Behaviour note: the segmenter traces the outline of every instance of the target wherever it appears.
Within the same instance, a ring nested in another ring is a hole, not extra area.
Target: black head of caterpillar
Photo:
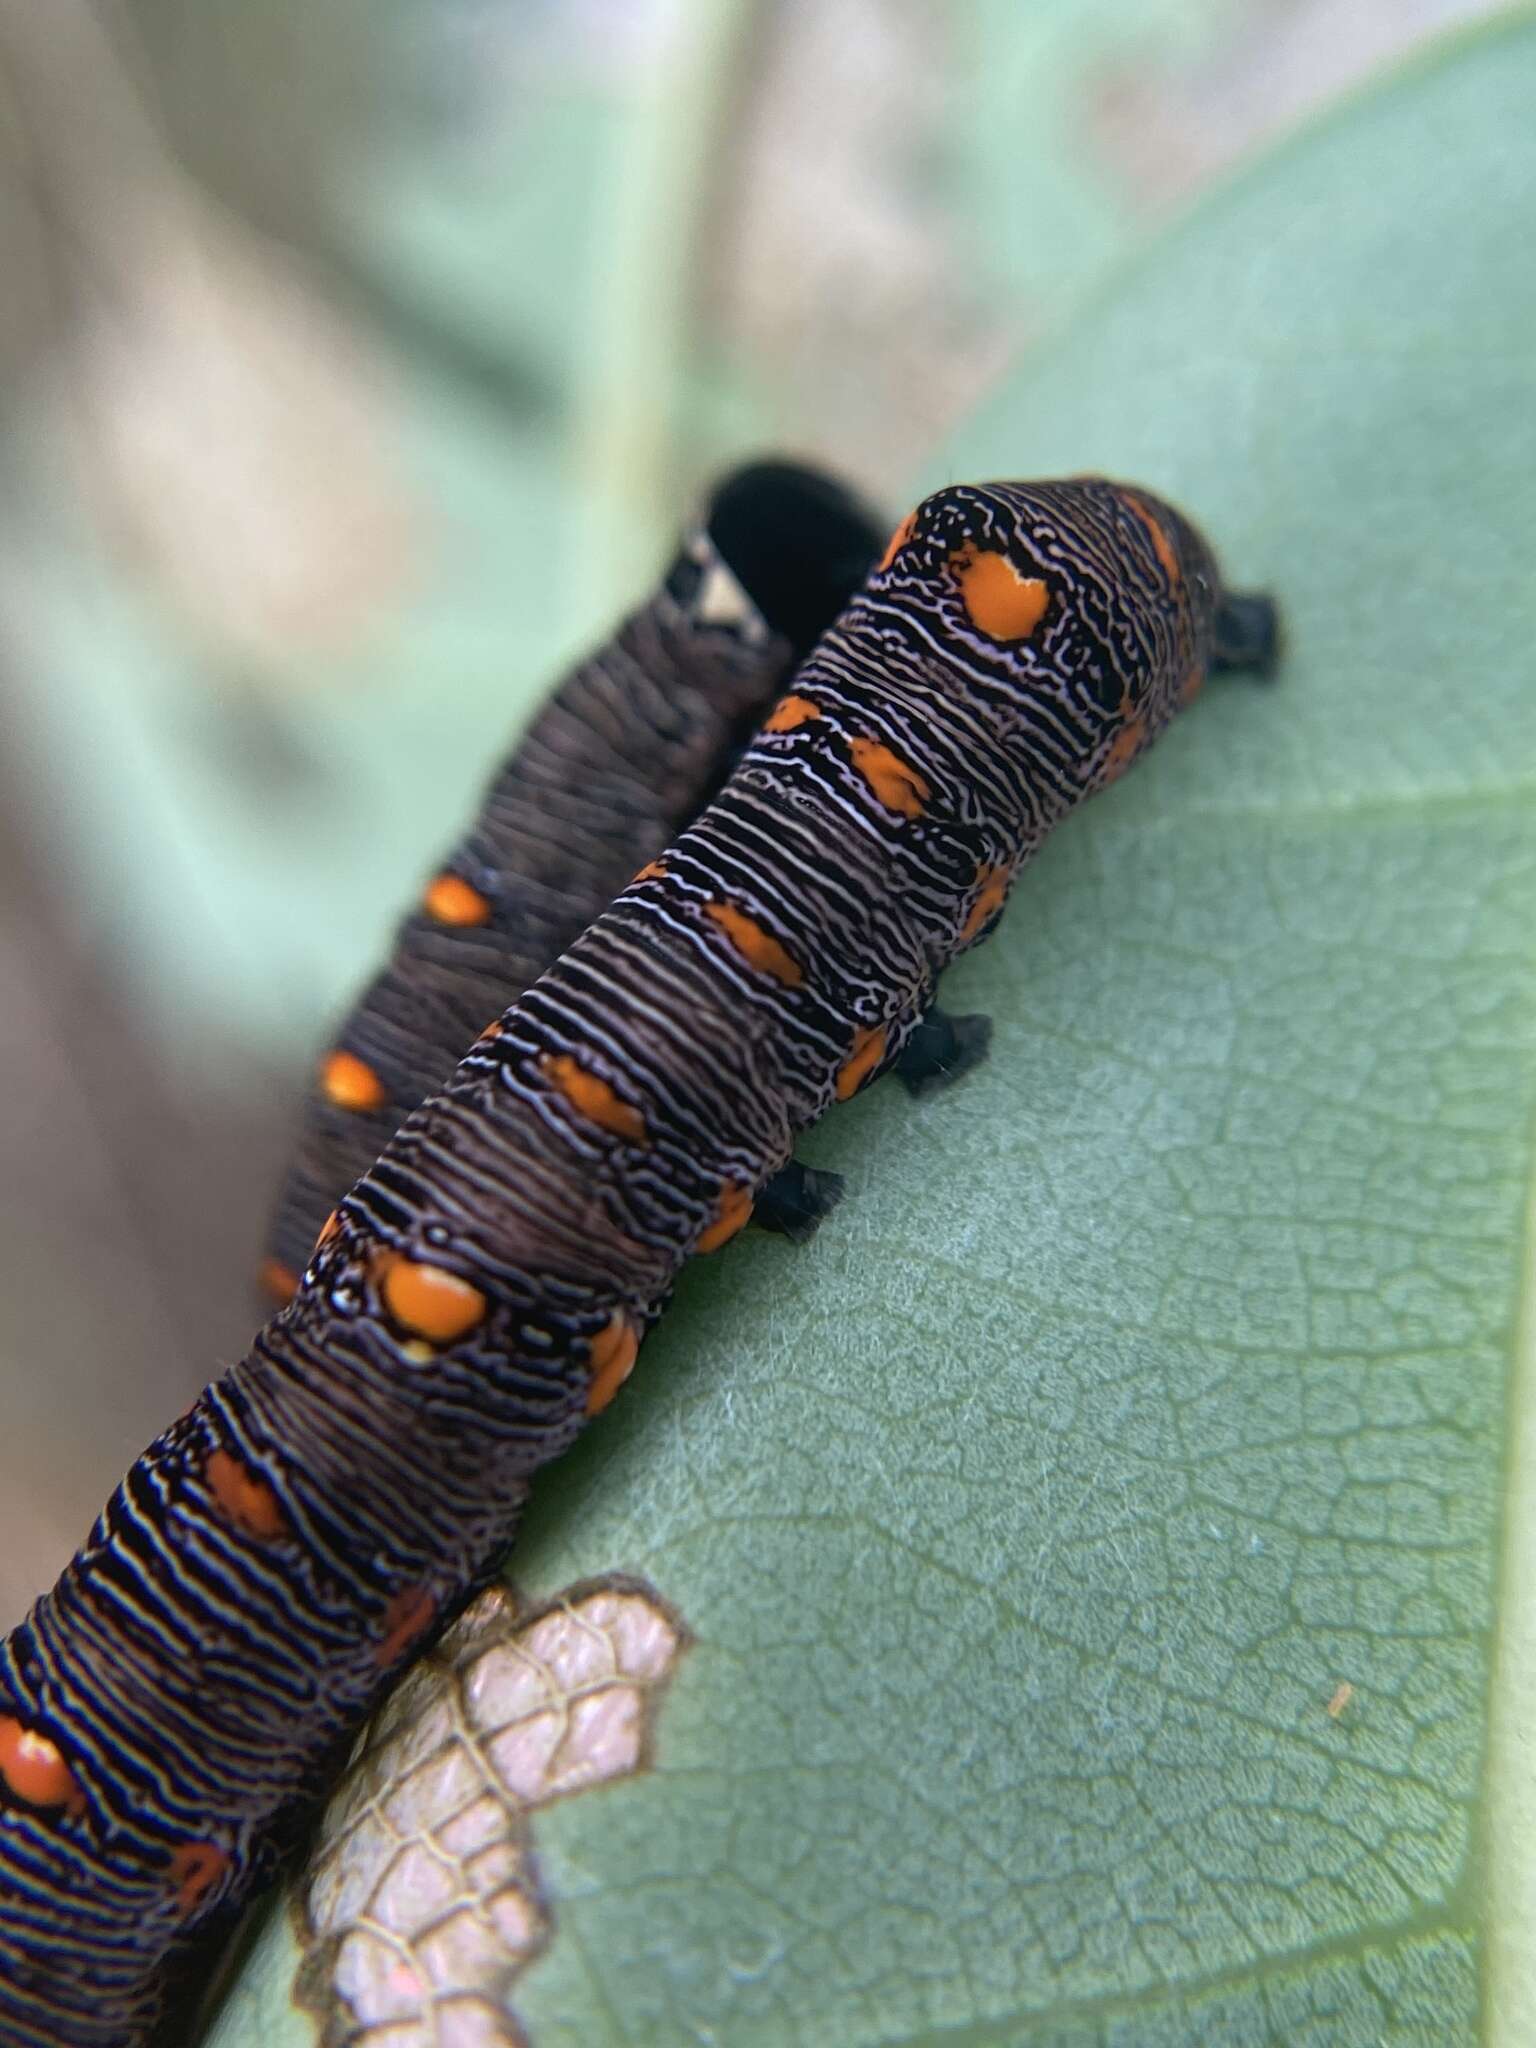
[[[956,485],[931,494],[895,531],[869,596],[885,630],[897,632],[920,652],[930,675],[948,674],[1008,753],[1025,762],[1038,789],[1044,770],[1062,809],[1116,779],[1200,688],[1211,666],[1269,667],[1274,659],[1274,613],[1267,600],[1226,598],[1212,551],[1180,513],[1150,493],[1094,477],[1054,482]]]

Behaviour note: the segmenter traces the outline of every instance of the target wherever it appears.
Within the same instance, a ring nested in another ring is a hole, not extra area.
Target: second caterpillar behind
[[[757,461],[733,471],[716,486],[655,592],[566,677],[518,741],[485,792],[478,814],[396,932],[392,954],[335,1030],[305,1103],[300,1136],[271,1224],[262,1278],[266,1294],[288,1302],[326,1215],[380,1154],[408,1113],[447,1080],[468,1045],[604,910],[635,872],[705,805],[795,667],[853,594],[879,553],[881,534],[855,499],[824,473],[787,461]],[[814,1202],[827,1196],[826,1176],[786,1180],[778,1225],[791,1230],[814,1220]]]

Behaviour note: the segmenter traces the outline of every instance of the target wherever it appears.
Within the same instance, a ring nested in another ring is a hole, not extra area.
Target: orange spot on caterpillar
[[[291,1267],[275,1257],[269,1257],[263,1260],[259,1268],[259,1284],[264,1293],[281,1306],[286,1306],[298,1292],[299,1279]]]
[[[1206,679],[1205,670],[1197,663],[1187,673],[1179,689],[1178,696],[1178,703],[1181,708],[1187,707],[1201,691]]]
[[[588,1355],[590,1377],[585,1404],[588,1415],[596,1415],[607,1407],[632,1371],[638,1351],[639,1335],[623,1311],[615,1310],[606,1325],[590,1340]]]
[[[1139,751],[1146,737],[1145,721],[1139,716],[1128,717],[1116,735],[1107,754],[1101,776],[1100,786],[1105,787],[1120,777]]]
[[[905,762],[885,743],[865,737],[854,737],[848,744],[855,769],[866,782],[881,804],[912,819],[918,818],[930,793],[930,786],[920,773]]]
[[[731,1182],[724,1182],[721,1188],[715,1220],[702,1231],[694,1246],[695,1253],[701,1255],[710,1253],[721,1247],[743,1228],[752,1214],[754,1203],[750,1189]]]
[[[978,867],[976,881],[978,891],[961,929],[960,942],[964,944],[975,938],[1004,903],[1012,870],[1006,865],[990,866],[983,864]]]
[[[747,914],[729,903],[716,900],[704,904],[705,912],[726,935],[751,966],[767,974],[787,987],[800,987],[804,980],[804,970],[783,945]]]
[[[805,697],[792,693],[782,698],[765,720],[761,728],[762,732],[773,734],[792,731],[822,716],[818,705]]]
[[[1349,1681],[1341,1681],[1328,1701],[1326,1710],[1331,1718],[1339,1719],[1348,1707],[1354,1696],[1354,1687]]]
[[[1182,580],[1182,569],[1177,553],[1166,531],[1149,506],[1134,492],[1122,490],[1119,494],[1123,504],[1143,525],[1149,534],[1158,559],[1171,586],[1176,589]]]
[[[848,1100],[860,1087],[884,1056],[887,1040],[886,1026],[864,1027],[856,1032],[849,1056],[839,1070],[835,1081],[835,1091],[838,1101]]]
[[[368,1064],[352,1053],[338,1049],[328,1054],[322,1063],[320,1073],[321,1088],[327,1099],[338,1108],[355,1112],[371,1111],[382,1107],[387,1099],[386,1092],[378,1076]]]
[[[315,1247],[317,1252],[327,1247],[340,1232],[341,1226],[339,1208],[333,1208],[324,1221],[317,1236]]]
[[[383,1618],[385,1632],[373,1654],[381,1667],[391,1666],[428,1631],[437,1616],[437,1598],[427,1587],[410,1587],[394,1595],[385,1607]]]
[[[483,1292],[454,1272],[395,1253],[384,1253],[374,1267],[383,1302],[392,1319],[404,1330],[435,1345],[449,1345],[464,1336],[484,1319],[488,1304]]]
[[[504,1028],[503,1019],[498,1016],[485,1026],[479,1036],[483,1039],[494,1039],[500,1036]]]
[[[184,1917],[202,1906],[230,1865],[229,1853],[214,1842],[204,1841],[182,1844],[173,1852],[169,1867],[171,1881],[176,1890],[177,1911]]]
[[[647,1127],[641,1111],[621,1097],[607,1081],[585,1069],[570,1054],[544,1055],[539,1065],[546,1078],[589,1121],[630,1143],[641,1144],[647,1140]]]
[[[878,565],[878,572],[883,572],[890,567],[896,555],[911,537],[915,529],[917,515],[915,510],[906,515],[893,531]]]
[[[450,873],[441,873],[430,882],[424,892],[422,902],[427,913],[438,922],[455,927],[473,927],[482,925],[489,921],[493,907],[489,898],[466,881]]]
[[[77,1814],[85,1808],[84,1794],[57,1745],[48,1737],[28,1727],[11,1715],[0,1716],[0,1778],[13,1795],[31,1806]]]
[[[664,877],[668,871],[664,862],[659,859],[653,859],[645,864],[632,878],[630,886],[650,880]]]
[[[225,1448],[218,1447],[209,1454],[202,1474],[216,1505],[226,1521],[257,1542],[273,1542],[286,1534],[288,1523],[274,1489]]]
[[[1028,638],[1039,625],[1049,602],[1049,588],[1041,578],[1022,576],[1006,554],[998,551],[977,551],[972,544],[950,558],[950,567],[957,576],[962,602],[973,625],[988,637],[1001,642]]]

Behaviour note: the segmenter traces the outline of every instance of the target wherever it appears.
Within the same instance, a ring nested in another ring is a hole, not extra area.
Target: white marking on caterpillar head
[[[706,531],[698,531],[686,542],[686,556],[699,567],[700,579],[687,606],[699,624],[734,631],[748,644],[759,645],[769,640],[769,629],[757,607]]]

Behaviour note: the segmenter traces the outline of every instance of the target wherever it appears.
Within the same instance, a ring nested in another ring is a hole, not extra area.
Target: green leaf
[[[618,1408],[542,1486],[513,1574],[532,1597],[615,1570],[647,1580],[694,1636],[657,1716],[653,1768],[541,1810],[531,1830],[554,1933],[511,1997],[537,2048],[714,2043],[736,2048],[1158,2048],[1528,2041],[1536,2005],[1536,1588],[1531,1361],[1516,1358],[1536,1062],[1535,809],[1536,274],[1527,254],[1536,193],[1536,24],[1528,18],[1453,45],[1263,163],[1182,227],[943,451],[933,476],[1107,469],[1170,493],[1208,527],[1235,575],[1278,591],[1290,642],[1278,683],[1216,685],[1143,767],[1064,828],[1020,886],[1003,935],[952,979],[948,1001],[995,1014],[995,1058],[950,1095],[915,1105],[885,1085],[830,1120],[811,1154],[851,1176],[850,1199],[808,1252],[750,1236],[691,1271]],[[215,2037],[221,2048],[313,2038],[288,2008],[293,1943],[274,1926]]]

